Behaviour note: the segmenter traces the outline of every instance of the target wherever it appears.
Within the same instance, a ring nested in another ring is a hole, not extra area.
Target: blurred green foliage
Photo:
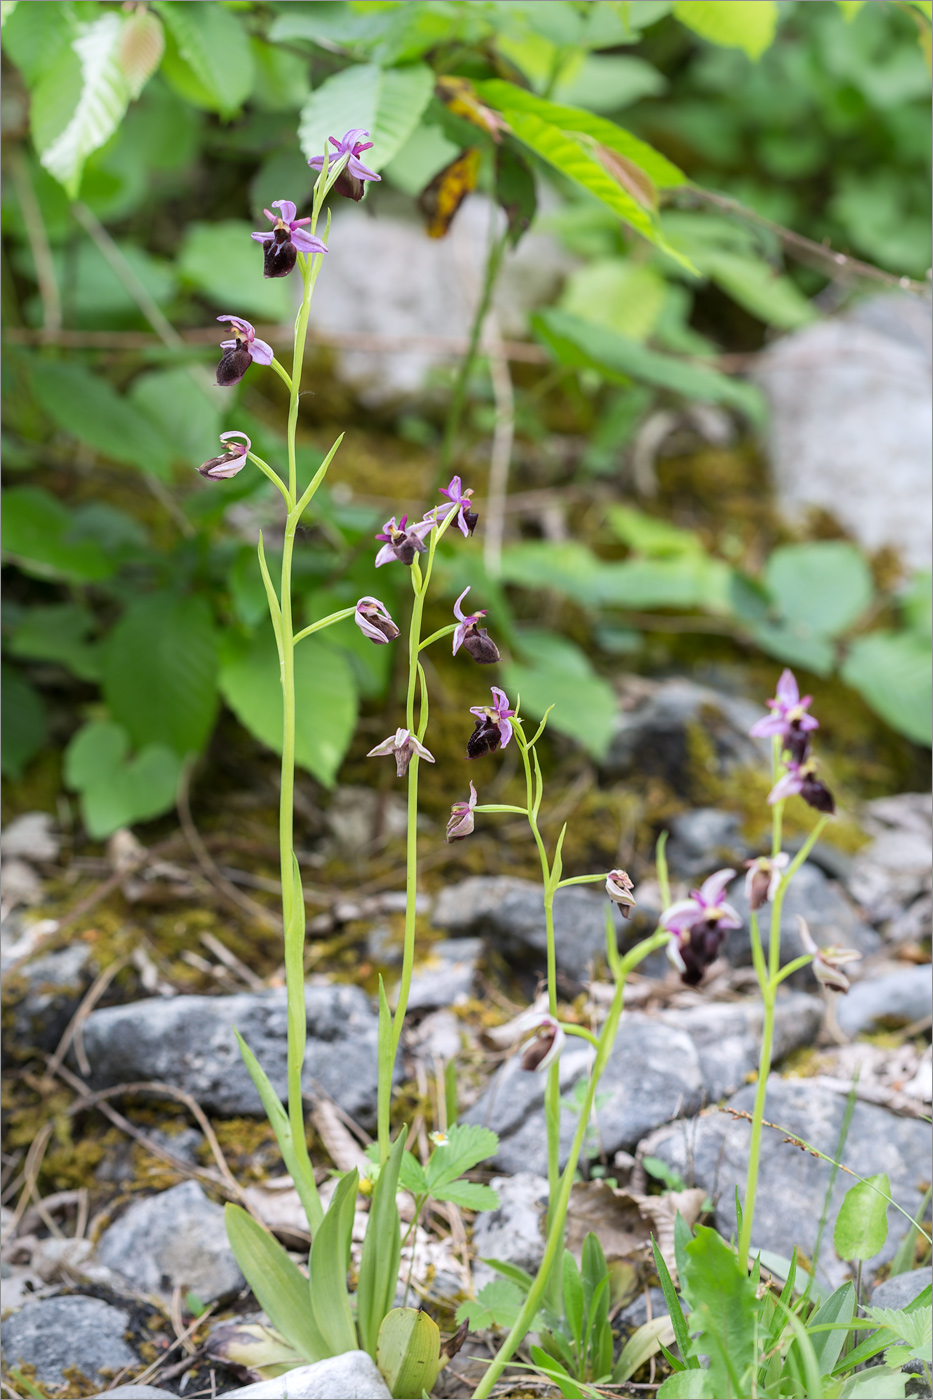
[[[535,213],[535,190],[550,184],[548,226],[580,261],[553,307],[540,308],[531,325],[588,440],[580,472],[610,472],[640,423],[657,404],[707,401],[756,426],[764,413],[757,390],[708,363],[715,351],[813,320],[826,268],[786,264],[773,229],[702,202],[702,189],[740,200],[756,213],[899,273],[922,276],[929,263],[929,4],[719,3],[412,0],[408,3],[193,3],[163,0],[131,9],[94,0],[4,1],[3,389],[4,393],[4,771],[15,778],[49,741],[67,742],[65,773],[92,836],[169,808],[184,760],[207,745],[222,701],[263,743],[276,747],[276,700],[263,593],[250,540],[277,517],[267,482],[254,476],[206,486],[192,471],[234,419],[268,460],[284,452],[271,376],[217,394],[207,370],[210,354],[178,336],[231,309],[262,322],[288,321],[289,284],[264,281],[249,232],[271,198],[307,199],[313,178],[305,159],[350,126],[368,127],[376,143],[367,157],[396,191],[412,200],[466,148],[480,152],[478,184],[506,206],[515,243]],[[922,583],[895,597],[877,590],[859,550],[839,540],[787,545],[754,572],[647,514],[618,509],[606,515],[607,559],[580,543],[516,542],[505,549],[501,582],[485,580],[514,654],[504,674],[534,714],[563,697],[551,720],[600,756],[609,742],[615,705],[610,685],[576,641],[514,623],[508,598],[545,587],[582,608],[606,656],[639,644],[626,612],[665,609],[703,612],[776,657],[824,676],[836,668],[896,728],[921,743],[930,737],[923,678],[930,637]],[[299,761],[324,784],[334,783],[363,702],[386,693],[389,658],[346,626],[305,646]],[[299,612],[339,608],[373,592],[394,608],[397,581],[371,567],[377,513],[326,491],[298,567]],[[544,432],[533,386],[517,395],[519,434]],[[97,333],[148,332],[115,354]],[[48,723],[63,695],[83,727]],[[410,432],[429,442],[435,429],[408,415]],[[299,466],[306,475],[321,459],[304,445]]]

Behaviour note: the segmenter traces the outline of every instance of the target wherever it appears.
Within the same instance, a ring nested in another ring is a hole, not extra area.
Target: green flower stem
[[[612,1048],[623,1006],[624,987],[627,974],[653,951],[667,943],[669,935],[662,931],[654,934],[629,952],[619,963],[615,992],[607,1019],[599,1038],[599,1046],[591,1073],[588,1091],[550,1216],[545,1251],[540,1268],[514,1325],[491,1362],[474,1394],[474,1400],[486,1400],[513,1353],[533,1324],[550,1278],[563,1250],[565,1221],[576,1169],[595,1100],[597,1087]]]
[[[274,469],[256,454],[250,450],[247,455],[249,460],[262,471],[282,495],[286,503],[286,507],[290,512],[294,503],[293,499],[284,483]]]
[[[478,813],[508,813],[519,814],[528,818],[528,809],[526,808],[507,804],[482,804],[476,806],[474,810]]]
[[[776,984],[779,984],[792,975],[798,970],[812,963],[814,958],[808,954],[800,956],[789,963],[782,968],[776,980]]]
[[[357,610],[355,606],[343,609],[311,624],[293,636],[293,646],[303,639],[331,625],[354,615]]]
[[[292,388],[292,378],[277,359],[274,356],[269,366],[273,368],[286,385],[291,394]]]
[[[605,882],[607,878],[607,873],[599,873],[561,879],[557,884],[557,889],[579,884]]]
[[[453,634],[459,624],[454,623],[446,626],[436,631],[427,638],[420,642],[419,650],[423,650],[437,641]]]
[[[576,1036],[586,1040],[595,1048],[599,1049],[599,1040],[593,1033],[586,1028],[573,1023],[559,1022],[560,1027],[566,1034]]]

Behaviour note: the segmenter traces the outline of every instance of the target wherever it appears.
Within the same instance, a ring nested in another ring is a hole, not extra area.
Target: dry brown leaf
[[[298,1192],[290,1176],[285,1175],[248,1186],[244,1192],[246,1206],[253,1213],[276,1235],[295,1248],[305,1248],[310,1240],[305,1212]]]
[[[673,1280],[677,1279],[674,1242],[674,1225],[676,1214],[680,1214],[688,1226],[692,1226],[700,1216],[707,1194],[702,1188],[688,1188],[678,1192],[667,1192],[659,1196],[642,1196],[635,1198],[639,1201],[642,1214],[653,1226],[652,1232]]]
[[[585,1235],[591,1231],[597,1236],[608,1260],[624,1258],[644,1260],[650,1257],[649,1230],[641,1211],[641,1198],[611,1187],[602,1180],[575,1184],[572,1188],[567,1218],[566,1246],[579,1258]]]
[[[608,173],[640,204],[654,212],[657,208],[657,192],[653,183],[644,171],[636,164],[619,153],[598,143],[595,147],[595,154]]]

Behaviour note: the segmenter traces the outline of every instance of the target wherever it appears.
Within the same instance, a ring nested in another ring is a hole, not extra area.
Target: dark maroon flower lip
[[[246,464],[252,441],[245,433],[237,430],[231,430],[220,435],[220,442],[231,443],[224,453],[214,458],[210,459],[197,469],[201,475],[210,480],[226,479],[238,474]],[[236,439],[242,439],[246,446],[231,441]]]
[[[272,230],[251,232],[251,239],[264,244],[264,276],[269,277],[281,277],[286,275],[294,268],[299,252],[306,254],[326,253],[327,249],[322,240],[306,231],[305,226],[311,222],[310,217],[295,219],[296,205],[290,200],[273,201],[272,208],[281,210],[278,216],[269,209],[263,211],[273,225]]]
[[[493,664],[500,660],[500,654],[498,648],[485,629],[478,626],[479,620],[486,616],[486,610],[480,610],[474,614],[464,615],[460,605],[470,590],[469,585],[461,594],[454,604],[453,611],[459,623],[453,634],[453,652],[455,656],[462,645],[478,664]]]
[[[354,620],[366,637],[376,644],[383,644],[393,641],[399,636],[400,630],[381,601],[373,597],[365,596],[357,602]]]
[[[493,702],[492,706],[470,707],[470,713],[476,717],[474,730],[467,743],[467,757],[472,759],[500,748],[505,748],[511,739],[512,731],[509,719],[517,713],[510,708],[508,698],[499,687],[493,686],[491,690]]]
[[[220,322],[229,324],[234,332],[234,338],[220,342],[224,354],[217,368],[216,383],[223,387],[228,387],[240,381],[252,362],[268,366],[275,357],[271,345],[257,337],[251,323],[237,316],[226,314],[215,318]]]

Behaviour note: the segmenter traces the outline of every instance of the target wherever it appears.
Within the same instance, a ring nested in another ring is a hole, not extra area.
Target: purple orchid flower
[[[797,919],[800,938],[806,953],[812,956],[813,960],[811,967],[816,978],[820,985],[844,994],[848,992],[850,985],[848,977],[841,971],[841,967],[850,962],[860,960],[863,954],[855,949],[839,947],[821,948],[817,946],[803,917],[798,914]]]
[[[399,635],[400,630],[393,620],[382,602],[373,597],[365,596],[357,602],[354,620],[365,636],[375,644],[385,644],[395,640]]]
[[[334,192],[357,202],[362,198],[366,181],[380,181],[382,177],[365,166],[358,158],[361,153],[371,148],[374,143],[368,139],[369,132],[362,129],[350,129],[341,140],[329,136],[329,141],[335,148],[334,156],[330,158],[329,166],[336,162],[345,161],[344,166],[333,185]],[[324,155],[309,158],[308,165],[319,171],[323,169]]]
[[[408,518],[406,514],[397,524],[395,517],[385,523],[382,531],[375,536],[376,540],[386,541],[375,557],[375,564],[377,568],[389,562],[397,560],[408,566],[412,564],[416,553],[427,553],[427,546],[422,542],[434,527],[434,520],[423,520],[406,529]]]
[[[800,795],[806,803],[818,811],[832,815],[835,813],[834,799],[828,788],[815,776],[816,764],[814,759],[810,758],[803,762],[798,762],[792,759],[786,762],[786,771],[774,786],[768,796],[768,802],[772,805],[793,795]]]
[[[635,908],[636,902],[631,892],[634,887],[631,879],[627,872],[622,869],[614,869],[608,873],[605,886],[606,892],[611,900],[620,905],[622,916],[627,919],[631,916],[631,910]]]
[[[457,511],[456,524],[465,538],[472,535],[478,520],[478,515],[472,508],[472,488],[463,491],[461,477],[457,474],[451,480],[447,488],[440,488],[440,493],[449,497],[449,502],[439,506],[428,514],[441,520],[453,510]]]
[[[745,862],[747,872],[745,882],[745,893],[751,910],[757,910],[767,902],[773,901],[790,858],[787,853],[781,852],[773,857],[762,856]]]
[[[809,746],[808,732],[820,727],[818,721],[806,712],[812,701],[812,696],[801,697],[795,675],[786,667],[778,681],[775,698],[766,702],[772,713],[756,722],[748,733],[754,737],[781,736],[784,748],[789,750],[794,761],[802,762],[807,754]]]
[[[226,479],[235,476],[246,464],[252,441],[243,431],[231,430],[220,435],[220,442],[225,443],[232,439],[242,439],[245,445],[233,444],[221,455],[208,460],[197,469],[201,475],[210,480]]]
[[[526,1071],[543,1072],[561,1055],[566,1043],[566,1034],[558,1021],[547,1013],[540,1014],[531,1010],[515,1020],[513,1026],[519,1036],[532,1029],[534,1034],[524,1047],[521,1063],[521,1068]]]
[[[500,654],[494,642],[488,636],[486,629],[478,626],[479,619],[486,616],[486,610],[480,610],[475,614],[465,615],[462,611],[460,605],[470,590],[469,585],[456,600],[453,610],[459,624],[453,634],[453,652],[455,656],[462,645],[478,664],[492,664],[500,660]]]
[[[472,759],[508,746],[512,733],[509,718],[514,717],[516,712],[510,708],[508,698],[500,688],[493,686],[491,692],[494,702],[492,706],[478,707],[471,707],[470,711],[476,718],[473,732],[467,742],[467,758]]]
[[[474,785],[470,782],[470,796],[467,802],[459,802],[452,804],[450,817],[448,821],[445,840],[448,844],[464,839],[474,831],[474,810],[477,800],[477,795]]]
[[[698,985],[707,967],[716,960],[728,930],[741,927],[742,921],[736,910],[721,899],[726,887],[736,874],[733,869],[723,869],[710,876],[699,889],[691,891],[689,898],[676,902],[660,916],[659,926],[672,935],[668,945],[668,956],[681,973],[682,980],[688,985]]]
[[[306,232],[304,226],[311,222],[310,217],[295,219],[297,208],[293,201],[280,200],[272,202],[272,209],[280,209],[280,216],[267,209],[263,210],[266,216],[274,226],[272,230],[252,232],[250,238],[264,245],[264,278],[280,278],[288,275],[294,268],[298,253],[327,253],[326,245],[317,237]]]
[[[367,753],[366,757],[393,755],[396,760],[398,777],[404,777],[412,758],[416,755],[432,763],[436,761],[427,749],[409,730],[400,728]]]
[[[274,357],[272,347],[256,336],[254,328],[247,320],[231,315],[223,315],[216,318],[219,322],[230,323],[235,338],[221,342],[221,347],[225,352],[217,368],[216,382],[219,386],[227,387],[239,383],[252,361],[265,365],[271,364]]]

